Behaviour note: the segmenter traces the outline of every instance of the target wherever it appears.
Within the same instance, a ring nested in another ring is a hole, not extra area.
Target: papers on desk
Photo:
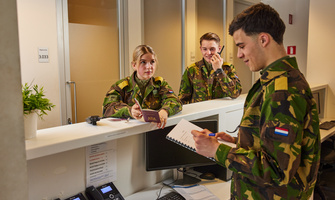
[[[212,192],[208,190],[205,186],[196,184],[197,185],[187,186],[181,186],[177,185],[173,186],[173,189],[177,191],[180,194],[187,200],[204,200],[202,199],[211,200],[220,200],[219,198],[215,196]]]

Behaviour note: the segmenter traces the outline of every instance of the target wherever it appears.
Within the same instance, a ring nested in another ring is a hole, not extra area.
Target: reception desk
[[[169,178],[172,174],[171,170],[155,171],[149,172],[145,171],[144,134],[142,133],[152,130],[157,129],[155,124],[140,122],[136,120],[131,120],[127,123],[126,120],[116,121],[107,118],[98,121],[96,126],[86,123],[87,122],[39,130],[36,138],[26,141],[26,149],[28,169],[29,191],[29,199],[52,199],[59,198],[64,199],[79,192],[83,192],[86,188],[85,163],[86,147],[95,144],[116,140],[117,144],[117,179],[114,183],[123,196],[127,196],[151,186],[164,179]],[[166,127],[177,124],[181,119],[192,120],[208,118],[216,118],[218,121],[218,131],[231,131],[236,129],[240,122],[243,112],[243,107],[246,95],[242,95],[236,99],[225,98],[184,105],[182,112],[168,118]],[[232,135],[236,136],[237,132]]]

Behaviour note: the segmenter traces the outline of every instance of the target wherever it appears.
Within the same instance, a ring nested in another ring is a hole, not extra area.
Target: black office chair
[[[314,199],[317,200],[319,199],[324,200],[331,199],[335,199],[335,183],[333,183],[335,179],[335,137],[333,136],[327,140],[322,143],[321,148],[320,168],[319,169],[318,177],[315,189]]]

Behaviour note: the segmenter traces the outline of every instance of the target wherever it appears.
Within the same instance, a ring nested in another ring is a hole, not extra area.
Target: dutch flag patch
[[[288,136],[288,129],[287,129],[276,127],[275,130],[275,134],[281,135],[284,136]]]

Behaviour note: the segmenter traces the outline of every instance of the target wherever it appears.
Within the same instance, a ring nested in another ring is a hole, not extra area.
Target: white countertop
[[[113,121],[109,118],[98,121],[96,126],[84,122],[75,124],[61,126],[45,129],[37,130],[37,137],[26,141],[26,150],[27,160],[41,157],[58,153],[83,147],[107,141],[121,138],[137,134],[156,129],[155,124],[141,122],[136,120],[131,120],[127,123],[124,121]],[[193,120],[216,115],[231,110],[237,109],[243,107],[246,95],[242,95],[236,99],[224,98],[226,99],[218,99],[185,105],[184,104],[182,112],[168,118],[167,126],[175,125],[183,118],[187,120]]]

